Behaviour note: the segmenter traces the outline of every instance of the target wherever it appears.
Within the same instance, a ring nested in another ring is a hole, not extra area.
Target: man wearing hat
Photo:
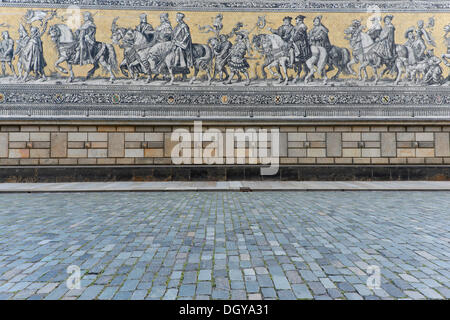
[[[303,63],[310,58],[312,54],[307,34],[307,27],[304,23],[305,16],[299,14],[296,18],[296,24],[293,28],[290,35],[289,44],[290,48],[289,52],[290,60],[289,62],[291,69],[296,59],[299,63]]]
[[[136,26],[135,30],[142,33],[144,35],[148,42],[149,42],[152,40],[154,32],[152,25],[147,22],[147,14],[143,13],[140,16],[140,24]]]
[[[94,23],[93,18],[90,12],[83,12],[83,23],[79,29],[75,33],[76,37],[80,40],[76,51],[75,62],[81,65],[92,64],[95,62],[94,59],[95,58],[94,47],[96,43],[95,34],[96,36],[96,26]]]
[[[393,15],[388,15],[383,18],[384,23],[384,27],[383,27],[379,36],[376,40],[376,42],[373,47],[373,51],[379,55],[382,58],[389,61],[395,58],[395,28],[391,22],[393,18]]]
[[[170,41],[173,30],[170,22],[169,19],[168,13],[161,13],[160,16],[160,24],[156,29],[155,36],[155,40],[157,43],[160,42]]]
[[[172,33],[172,41],[174,45],[175,59],[174,66],[183,69],[182,71],[183,75],[189,73],[189,68],[193,66],[192,40],[189,27],[183,20],[185,15],[179,12],[176,15],[177,24]]]
[[[318,16],[314,18],[313,23],[313,27],[309,33],[309,38],[311,45],[313,45],[323,47],[327,50],[327,53],[331,48],[331,43],[330,43],[328,34],[329,30],[321,23],[322,16]]]
[[[291,17],[287,16],[283,18],[283,25],[281,26],[277,29],[268,28],[270,32],[279,36],[286,42],[288,42],[289,41],[291,32],[294,27],[291,23],[292,19]]]

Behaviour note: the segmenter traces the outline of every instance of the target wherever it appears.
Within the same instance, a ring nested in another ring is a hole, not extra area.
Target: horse
[[[78,62],[74,62],[75,59],[78,42],[71,29],[66,24],[56,24],[51,26],[48,33],[55,44],[58,52],[58,58],[54,65],[57,70],[64,74],[69,74],[68,83],[73,82],[74,76],[72,66],[78,64]],[[117,65],[116,54],[114,48],[111,44],[103,43],[97,41],[94,46],[94,50],[95,56],[92,68],[88,72],[86,76],[86,80],[92,77],[96,70],[101,66],[109,72],[110,76],[109,81],[114,83],[115,77],[114,73],[117,69]],[[68,71],[59,64],[64,62],[66,62],[68,66]]]
[[[348,68],[348,64],[351,60],[351,56],[350,51],[346,48],[341,48],[334,45],[332,45],[331,48],[328,53],[329,57],[328,62],[329,68],[336,67],[338,71],[337,72],[331,79],[334,80],[338,79],[339,75],[342,73],[346,74],[350,74],[353,72]]]
[[[401,79],[402,74],[407,71],[408,49],[403,45],[395,45],[395,57],[394,61],[387,61],[375,52],[374,52],[373,47],[375,44],[374,40],[365,32],[360,29],[356,29],[350,27],[345,30],[345,34],[351,35],[349,39],[353,52],[353,59],[347,64],[347,68],[355,75],[358,75],[352,70],[352,65],[360,62],[359,72],[358,76],[360,80],[366,81],[368,77],[366,67],[368,66],[372,67],[375,78],[374,83],[377,84],[379,80],[383,77],[385,73],[391,70],[397,73],[394,84],[398,84]],[[386,66],[379,77],[378,70],[382,65]],[[362,77],[362,71],[364,71],[364,77]]]
[[[175,74],[184,74],[185,71],[175,65],[175,53],[174,49],[175,47],[172,41],[158,42],[148,50],[148,58],[150,66],[150,72],[156,75],[161,74],[168,74],[170,78],[168,85],[173,85],[175,78]],[[192,78],[190,79],[189,84],[193,84],[197,78],[198,73],[201,69],[205,71],[208,78],[207,85],[210,85],[212,80],[211,76],[212,62],[214,56],[213,51],[208,45],[192,43],[193,60],[194,74]]]
[[[266,67],[273,76],[278,78],[278,83],[282,83],[287,86],[289,80],[287,71],[289,60],[289,56],[287,44],[285,42],[280,36],[273,34],[259,34],[253,36],[252,43],[258,52],[264,56],[264,62],[261,66],[261,73],[264,79],[268,78],[265,69]],[[272,68],[275,68],[276,72],[274,72]],[[280,67],[284,71],[281,73]]]
[[[137,81],[139,76],[142,73],[147,74],[147,82],[151,81],[151,73],[149,69],[149,64],[148,57],[150,48],[155,44],[152,38],[149,42],[147,39],[142,33],[134,29],[118,27],[117,24],[118,17],[113,19],[111,30],[111,38],[114,44],[116,44],[123,48],[124,54],[124,58],[120,64],[119,68],[123,75],[127,77],[129,76],[128,71],[130,72],[130,77]]]
[[[253,37],[252,41],[258,49],[265,54],[266,60],[262,67],[262,72],[263,76],[266,74],[264,70],[265,67],[277,67],[277,71],[280,66],[282,67],[285,75],[285,84],[287,84],[287,74],[286,70],[289,59],[288,44],[277,35],[265,34],[260,34]],[[293,80],[293,84],[300,78],[300,74],[302,70],[302,65],[306,65],[305,69],[307,73],[304,79],[304,83],[307,84],[311,79],[315,72],[318,72],[323,79],[323,83],[327,85],[328,78],[325,71],[325,67],[327,63],[328,53],[324,47],[312,45],[311,47],[311,57],[305,61],[301,61],[294,62],[294,68],[296,71],[296,76]],[[281,80],[282,78],[281,72],[277,72]]]

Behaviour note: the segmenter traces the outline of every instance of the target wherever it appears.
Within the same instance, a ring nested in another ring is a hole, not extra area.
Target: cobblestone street
[[[450,299],[450,192],[365,192],[164,192],[0,194],[0,299],[312,299]],[[71,264],[81,268],[81,288],[69,290],[65,282],[70,275],[66,270]],[[378,266],[381,272],[381,287],[373,290],[367,286],[368,266]]]

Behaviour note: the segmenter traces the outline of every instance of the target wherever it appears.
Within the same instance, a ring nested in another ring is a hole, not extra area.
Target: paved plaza
[[[228,192],[144,192],[0,194],[0,299],[380,299],[450,299],[450,192],[359,191],[355,192],[330,191],[324,192]],[[81,289],[68,289],[66,281],[71,274],[67,272],[68,266],[78,266],[81,271]],[[378,267],[381,274],[381,287],[370,289],[367,280]]]

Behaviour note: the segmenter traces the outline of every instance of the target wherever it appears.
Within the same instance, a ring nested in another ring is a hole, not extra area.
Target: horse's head
[[[270,40],[268,39],[266,34],[257,34],[259,35],[254,35],[251,42],[254,47],[255,47],[256,51],[262,54],[266,54],[266,48],[265,43],[266,44],[268,40],[270,43]]]
[[[51,39],[53,42],[57,42],[59,39],[61,35],[61,32],[57,25],[54,25],[50,27],[48,33],[51,38]]]
[[[114,44],[118,44],[121,39],[125,36],[126,31],[127,30],[123,28],[119,28],[117,25],[117,21],[119,18],[120,17],[115,17],[113,20],[111,27],[111,37],[112,41]]]
[[[252,44],[258,49],[260,49],[262,45],[262,36],[264,35],[260,34],[256,34],[258,35],[254,35],[252,39]]]
[[[208,39],[208,45],[210,45],[213,49],[217,48],[220,42],[218,38],[216,37],[212,37]]]

